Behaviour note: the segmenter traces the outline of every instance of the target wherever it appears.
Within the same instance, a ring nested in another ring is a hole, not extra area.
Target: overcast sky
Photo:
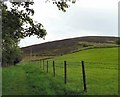
[[[78,1],[74,4],[70,4],[71,6],[67,10],[65,13],[61,11],[59,11],[57,7],[51,3],[45,3],[45,0],[34,0],[35,3],[33,9],[34,7],[35,12],[34,19],[35,20],[43,24],[45,28],[47,31],[47,35],[45,38],[45,40],[41,39],[37,39],[37,37],[36,36],[28,37],[24,39],[21,40],[19,46],[22,47],[28,46],[30,45],[37,44],[50,41],[63,39],[76,37],[87,36],[118,36],[118,1],[120,0],[76,0]]]

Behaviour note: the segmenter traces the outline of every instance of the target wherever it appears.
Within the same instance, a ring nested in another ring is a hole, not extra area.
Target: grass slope
[[[43,66],[44,65],[39,62],[27,63],[26,64],[22,63],[23,64],[13,67],[7,68],[3,68],[3,95],[52,95],[62,95],[66,94],[71,95],[117,95],[118,93],[118,48],[104,48],[100,49],[94,49],[81,51],[76,53],[64,55],[62,56],[56,57],[52,60],[48,60],[49,62],[49,73],[46,73],[46,61],[44,62],[45,64],[44,70],[43,71]],[[85,61],[86,78],[87,82],[87,92],[83,92],[83,84],[81,66],[80,61],[83,60]],[[66,60],[67,62],[67,85],[64,84],[64,80],[63,72],[64,70],[63,65],[63,61]],[[52,61],[55,60],[56,70],[56,77],[53,77],[52,66]]]
[[[102,63],[109,62],[118,63],[118,48],[117,47],[115,48],[96,48],[88,50],[86,50],[70,54],[67,54],[63,56],[55,57],[55,60],[62,61],[67,60],[65,61],[74,62],[78,62],[82,60],[86,61],[97,62],[104,62]]]

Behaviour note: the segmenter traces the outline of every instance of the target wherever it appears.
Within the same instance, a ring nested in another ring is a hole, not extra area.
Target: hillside
[[[99,36],[88,36],[84,37],[80,37],[67,39],[54,41],[45,43],[39,44],[34,45],[21,48],[23,51],[25,55],[30,55],[32,51],[32,55],[39,56],[47,56],[62,55],[64,54],[76,52],[81,50],[84,49],[94,48],[99,47],[113,47],[118,46],[115,43],[115,42],[117,39],[117,37],[113,37]]]
[[[3,92],[3,96],[8,95],[41,95],[41,97],[44,95],[66,95],[64,94],[71,95],[78,95],[76,96],[83,95],[118,95],[118,48],[108,48],[98,49],[94,48],[96,49],[85,50],[70,54],[68,54],[61,56],[57,56],[53,59],[45,60],[44,61],[44,65],[42,61],[31,62],[21,63],[19,65],[8,67],[10,68],[3,68],[2,71],[3,82],[2,85]],[[86,81],[87,87],[87,92],[83,92],[83,80],[82,71],[81,60],[84,60],[85,64]],[[64,64],[63,64],[66,59],[67,65],[67,84],[64,84]],[[55,67],[56,75],[54,78],[53,73],[53,60],[54,60],[55,64]],[[47,71],[47,60],[48,62],[48,74]],[[43,67],[43,65],[44,66],[44,70]]]

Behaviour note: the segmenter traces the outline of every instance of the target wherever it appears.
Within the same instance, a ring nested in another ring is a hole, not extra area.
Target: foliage
[[[74,3],[77,1],[75,0],[46,0],[46,2],[51,2],[57,6],[59,10],[63,10],[61,11],[66,12],[66,8],[69,8],[71,6],[67,3],[71,2]]]
[[[22,56],[22,52],[19,48],[15,42],[9,39],[9,41],[5,41],[3,45],[2,56],[2,64],[3,62],[2,66],[3,64],[6,65],[12,65],[10,64],[14,65],[12,64],[17,63],[20,61],[21,61]],[[17,60],[17,61],[16,62],[16,60]]]
[[[19,59],[21,59],[21,55],[20,50],[18,46],[18,44],[21,38],[27,37],[28,36],[30,37],[32,35],[37,35],[38,38],[44,38],[45,34],[46,36],[46,31],[41,23],[35,23],[30,16],[32,16],[34,14],[34,10],[29,8],[29,4],[30,5],[34,4],[29,2],[16,3],[18,2],[13,2],[12,5],[11,9],[9,11],[8,8],[4,3],[1,3],[2,9],[2,33],[3,31],[2,36],[2,45],[3,53],[2,51],[3,59],[2,58],[3,62],[2,64],[4,65],[5,64],[13,64],[16,58]],[[19,10],[19,7],[23,7],[22,10]],[[27,25],[26,26],[26,27],[23,26]]]
[[[15,58],[13,57],[17,55],[18,57],[18,52],[14,52],[19,49],[18,44],[20,40],[21,39],[27,37],[31,37],[29,36],[35,35],[39,38],[44,38],[47,33],[44,27],[41,23],[38,23],[33,20],[31,16],[35,15],[34,14],[34,10],[29,7],[35,3],[33,2],[11,2],[12,6],[9,10],[7,6],[5,3],[6,2],[0,2],[0,5],[2,9],[2,40],[3,53],[3,63],[1,64],[13,64]],[[49,0],[54,4],[56,4],[59,9],[59,10],[66,11],[65,8],[68,8],[67,0],[65,1],[60,0],[58,1],[54,0]],[[21,56],[20,52],[19,55],[20,56]],[[68,1],[71,2],[71,0]],[[72,2],[74,3],[73,0]]]
[[[119,37],[116,41],[116,44],[120,45],[120,38]]]

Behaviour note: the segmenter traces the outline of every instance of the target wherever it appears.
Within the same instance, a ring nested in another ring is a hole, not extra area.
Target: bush
[[[120,38],[118,38],[116,42],[116,44],[120,45]]]
[[[9,47],[4,48],[2,52],[2,66],[7,66],[5,65],[9,66],[7,65],[11,66],[9,65],[14,65],[18,63],[22,60],[22,52],[18,46],[13,46],[13,47],[9,45]]]

